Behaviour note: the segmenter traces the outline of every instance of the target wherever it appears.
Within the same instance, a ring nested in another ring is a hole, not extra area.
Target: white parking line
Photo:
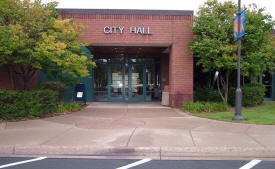
[[[1,164],[0,169],[3,168],[4,168],[8,167],[22,164],[27,163],[28,163],[41,160],[48,158],[46,157],[40,157],[38,158],[37,158],[29,160],[22,161],[8,164],[2,165]]]
[[[128,164],[128,165],[117,168],[118,169],[126,169],[142,164],[150,161],[153,159],[146,158],[148,159],[144,159],[133,163],[132,164]]]
[[[248,163],[240,168],[238,169],[250,169],[262,161],[260,160],[254,159],[256,160],[253,160]]]

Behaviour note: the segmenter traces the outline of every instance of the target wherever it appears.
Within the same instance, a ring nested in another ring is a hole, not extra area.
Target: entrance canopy
[[[161,97],[161,56],[168,51],[167,47],[122,46],[91,46],[87,48],[89,48],[94,56],[93,60],[96,62],[97,66],[94,70],[94,87],[94,101],[117,101],[121,102],[142,101],[160,101]]]
[[[129,57],[161,57],[159,56],[163,53],[168,53],[169,51],[169,47],[165,46],[156,47],[148,46],[89,46],[88,48],[91,50],[95,58],[113,57],[118,56],[125,56],[127,55]]]

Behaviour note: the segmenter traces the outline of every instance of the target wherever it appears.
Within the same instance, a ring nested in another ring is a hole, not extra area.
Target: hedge
[[[64,92],[65,94],[66,88],[67,88],[65,84],[59,82],[55,82],[49,81],[51,82],[44,82],[40,83],[39,88],[42,89],[49,89],[57,92],[58,94],[58,100],[59,102],[63,101],[64,97]]]
[[[211,112],[226,111],[227,109],[227,104],[224,102],[184,102],[182,106],[182,110],[184,111],[193,112]]]
[[[70,103],[63,103],[59,104],[57,108],[57,112],[60,113],[73,112],[81,110],[84,106],[85,105],[76,102],[72,102]]]
[[[197,87],[196,89],[195,96],[195,100],[197,101],[214,102],[222,102],[222,100],[217,90],[213,89],[214,88],[204,87]]]
[[[243,86],[242,87],[242,106],[255,106],[261,104],[264,100],[265,91],[265,87],[262,84],[258,83],[254,83],[250,84],[247,84]],[[229,93],[228,103],[233,106],[235,106],[235,96],[236,88],[230,88]]]
[[[54,111],[56,111],[57,107],[58,93],[55,91],[47,89],[41,89],[21,92],[12,90],[0,89],[0,118],[7,120],[20,119],[38,117],[43,117],[46,113],[50,113]]]

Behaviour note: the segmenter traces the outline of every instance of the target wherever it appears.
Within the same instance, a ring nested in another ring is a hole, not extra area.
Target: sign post
[[[244,120],[241,110],[242,102],[242,91],[240,85],[240,66],[241,48],[241,37],[245,35],[244,27],[245,19],[245,10],[241,12],[240,9],[241,4],[241,0],[238,0],[238,13],[234,20],[234,36],[235,40],[238,40],[238,56],[237,81],[236,97],[235,112],[235,116],[231,119],[234,121],[240,121]],[[237,30],[237,34],[236,32]]]

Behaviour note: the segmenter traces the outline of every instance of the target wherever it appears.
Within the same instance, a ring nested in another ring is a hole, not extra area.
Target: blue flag
[[[235,17],[234,22],[234,40],[239,40],[237,39],[242,37],[246,34],[245,32],[245,28],[244,30],[245,26],[245,16],[246,10],[243,10],[241,13],[240,17],[241,17],[240,33],[238,33],[238,15]]]

